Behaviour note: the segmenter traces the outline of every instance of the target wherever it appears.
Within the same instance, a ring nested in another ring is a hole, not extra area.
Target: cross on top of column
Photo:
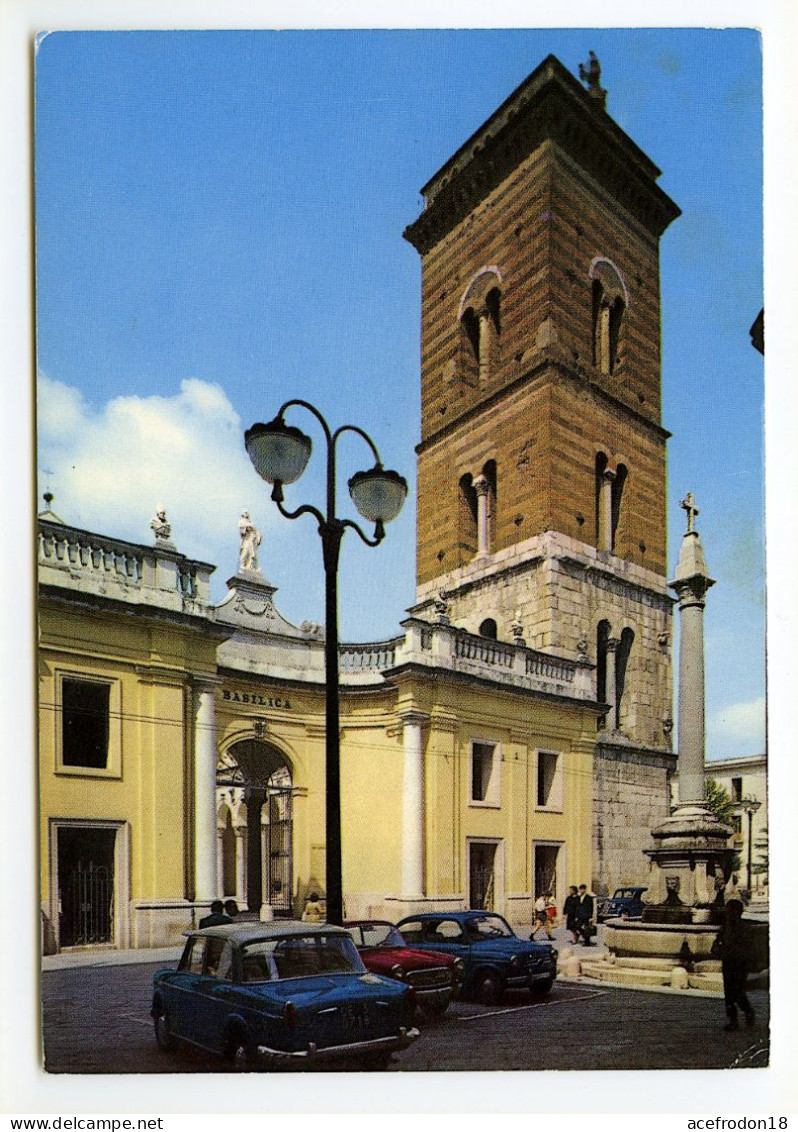
[[[693,493],[689,492],[680,504],[681,508],[685,510],[687,514],[687,533],[694,533],[694,522],[699,513],[699,509],[695,506]]]

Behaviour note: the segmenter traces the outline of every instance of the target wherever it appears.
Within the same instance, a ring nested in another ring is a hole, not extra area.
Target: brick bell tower
[[[671,602],[666,583],[666,432],[661,425],[659,238],[680,210],[656,183],[660,171],[608,115],[598,61],[592,53],[579,82],[553,55],[548,57],[424,186],[425,210],[404,234],[422,256],[421,441],[418,448],[417,616],[430,617],[443,590],[451,623],[498,639],[517,640],[594,666],[596,697],[605,707],[594,767],[596,887],[621,881],[626,866],[608,856],[615,821],[624,842],[637,823],[642,849],[671,769]],[[638,813],[618,816],[625,795],[637,797]]]

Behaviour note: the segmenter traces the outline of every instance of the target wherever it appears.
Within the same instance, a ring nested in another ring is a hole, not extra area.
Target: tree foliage
[[[736,813],[736,805],[732,800],[727,790],[713,778],[707,778],[706,783],[706,806],[723,824],[733,827]]]

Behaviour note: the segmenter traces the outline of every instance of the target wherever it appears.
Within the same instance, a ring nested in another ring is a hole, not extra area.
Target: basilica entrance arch
[[[231,897],[252,912],[259,913],[263,904],[269,904],[276,915],[290,915],[292,910],[293,876],[293,858],[292,771],[286,756],[276,747],[262,740],[253,738],[238,741],[220,755],[217,766],[216,790],[217,798],[217,876],[225,898]]]

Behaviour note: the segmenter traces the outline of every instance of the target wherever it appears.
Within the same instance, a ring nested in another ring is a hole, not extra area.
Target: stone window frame
[[[468,775],[468,806],[476,808],[499,809],[501,805],[501,774],[502,752],[501,743],[493,739],[474,737],[469,742]],[[492,766],[484,799],[475,799],[473,794],[474,753],[476,746],[493,748]]]
[[[122,683],[120,677],[68,668],[58,668],[55,672],[56,709],[53,714],[55,763],[54,772],[58,777],[121,779],[123,775],[122,760]],[[64,764],[64,698],[63,687],[65,681],[79,682],[109,687],[108,726],[108,752],[106,767],[94,767]]]
[[[504,281],[500,268],[495,265],[484,265],[474,274],[462,293],[458,307],[457,318],[459,333],[459,366],[463,379],[468,383],[485,387],[497,368],[499,347],[502,333],[502,304],[504,296]],[[487,341],[483,341],[483,325],[487,334]]]
[[[563,813],[565,806],[564,759],[562,751],[549,748],[536,748],[534,755],[534,786],[535,810],[539,812]],[[539,792],[538,792],[541,756],[555,758],[555,768],[546,803],[539,803]]]
[[[613,452],[608,445],[595,447],[594,466],[594,529],[595,545],[597,549],[617,555],[618,532],[621,525],[621,518],[625,511],[624,496],[631,473],[631,461],[624,454]]]
[[[606,256],[596,256],[591,263],[587,274],[591,284],[592,310],[591,323],[591,334],[593,365],[604,377],[615,374],[619,365],[627,312],[630,305],[629,293],[624,279],[616,264]],[[603,333],[603,310],[607,311],[606,342]]]

